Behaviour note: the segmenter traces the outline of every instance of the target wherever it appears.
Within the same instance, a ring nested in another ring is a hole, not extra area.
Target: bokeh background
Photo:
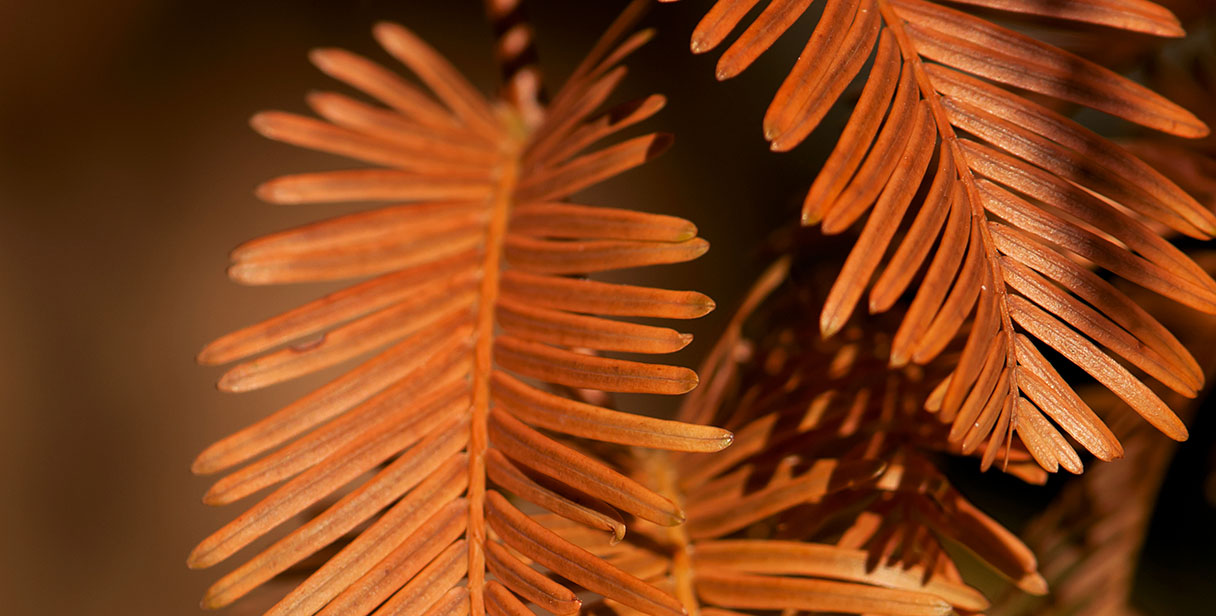
[[[243,239],[344,211],[341,207],[277,207],[260,203],[251,195],[254,185],[278,174],[334,167],[340,160],[263,140],[247,127],[247,117],[264,108],[304,111],[303,94],[311,89],[340,87],[307,64],[305,52],[313,46],[340,46],[386,60],[370,38],[370,27],[379,18],[400,21],[424,36],[487,92],[496,84],[488,31],[478,0],[321,2],[197,2],[138,0],[0,3],[0,482],[0,614],[193,614],[204,589],[218,573],[188,571],[183,562],[192,545],[233,516],[241,504],[215,510],[199,503],[210,480],[189,474],[190,459],[207,444],[308,390],[294,383],[239,397],[220,394],[212,386],[220,371],[196,367],[192,356],[211,338],[326,292],[323,286],[247,288],[225,279],[226,253]],[[661,35],[633,59],[622,99],[657,91],[669,95],[669,107],[647,126],[676,133],[676,146],[657,161],[586,195],[587,201],[679,215],[695,220],[713,248],[700,262],[639,274],[657,285],[702,290],[728,309],[764,263],[762,246],[770,231],[795,218],[802,191],[831,146],[831,136],[813,138],[792,155],[769,154],[758,121],[776,84],[813,21],[779,42],[782,51],[726,85],[712,81],[714,57],[692,57],[686,41],[704,2],[657,7],[647,19]],[[1164,492],[1137,588],[1137,603],[1149,614],[1201,613],[1216,573],[1216,517],[1202,487],[1211,467],[1212,417],[1201,413]],[[568,72],[624,2],[530,1],[543,66],[552,85]],[[1054,488],[983,487],[972,477],[972,496],[1016,525],[1048,499]],[[699,339],[676,360],[694,366],[729,312],[722,310],[688,327]]]

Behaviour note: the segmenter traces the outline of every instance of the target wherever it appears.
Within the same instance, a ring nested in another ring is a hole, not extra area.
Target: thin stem
[[[694,573],[691,555],[691,540],[683,523],[664,529],[667,537],[671,560],[671,574],[676,598],[681,602],[689,616],[700,616],[700,607],[696,597]],[[654,451],[647,458],[647,476],[652,478],[656,492],[670,500],[683,510],[685,497],[678,486],[677,466],[665,451]]]
[[[484,544],[487,539],[484,512],[486,481],[484,456],[488,445],[488,419],[490,407],[490,379],[493,368],[494,319],[501,274],[501,259],[514,193],[520,170],[519,142],[512,142],[510,148],[505,151],[493,197],[491,219],[487,228],[479,294],[473,369],[472,414],[468,449],[469,459],[469,476],[468,495],[469,513],[467,527],[468,549],[468,586],[473,616],[485,616],[483,599],[485,570]]]
[[[943,143],[951,149],[956,177],[962,182],[968,203],[971,209],[971,233],[978,231],[987,267],[984,278],[984,285],[991,285],[998,310],[1006,353],[1006,364],[1010,372],[1008,396],[1017,397],[1020,391],[1017,384],[1018,367],[1012,322],[1005,300],[1007,293],[998,253],[987,226],[987,217],[973,177],[965,161],[967,160],[938,94],[924,69],[920,56],[903,26],[903,20],[896,15],[888,0],[875,0],[885,23],[895,37],[905,61],[910,64],[922,96],[928,104]],[[1011,434],[1014,425],[1011,419],[1009,430]]]

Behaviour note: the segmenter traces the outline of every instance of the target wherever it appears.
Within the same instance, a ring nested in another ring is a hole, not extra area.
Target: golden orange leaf
[[[595,458],[536,429],[627,445],[702,452],[722,450],[732,434],[719,428],[640,416],[563,397],[566,386],[614,392],[683,393],[698,385],[697,375],[686,368],[604,357],[585,350],[672,353],[692,339],[672,329],[608,319],[617,315],[695,319],[714,308],[705,295],[590,281],[568,275],[689,261],[709,248],[688,220],[572,203],[572,194],[644,163],[663,151],[671,137],[655,133],[601,146],[603,140],[659,111],[663,98],[651,96],[595,115],[625,74],[617,64],[649,35],[629,35],[642,4],[636,3],[618,20],[546,108],[528,95],[530,68],[508,76],[506,100],[488,101],[436,52],[406,28],[382,22],[373,31],[383,49],[413,72],[423,89],[367,58],[329,48],[311,54],[319,69],[384,104],[380,106],[334,93],[313,94],[308,101],[323,120],[279,112],[257,114],[252,126],[269,138],[362,161],[370,168],[289,176],[264,184],[258,194],[271,202],[387,201],[393,204],[284,231],[245,243],[232,252],[231,278],[250,285],[371,278],[215,341],[199,354],[201,364],[240,363],[220,377],[221,390],[246,391],[285,382],[375,352],[370,359],[298,401],[205,450],[193,470],[208,474],[247,463],[216,482],[205,501],[228,504],[271,486],[279,486],[194,549],[189,566],[210,568],[300,514],[307,520],[218,581],[203,600],[206,608],[226,605],[331,543],[341,548],[267,613],[522,615],[531,601],[560,615],[579,611],[576,593],[531,567],[536,563],[586,589],[652,614],[681,614],[677,600],[547,530],[505,498],[499,489],[618,541],[627,532],[623,513],[668,526],[684,519],[681,506]],[[530,45],[530,34],[504,33],[517,55]]]

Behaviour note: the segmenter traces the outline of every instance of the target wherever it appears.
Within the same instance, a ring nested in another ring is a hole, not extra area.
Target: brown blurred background
[[[247,128],[246,119],[261,108],[301,110],[308,89],[340,87],[307,64],[305,53],[312,46],[342,46],[385,61],[369,36],[376,19],[398,20],[420,33],[488,92],[496,81],[480,1],[242,2],[217,3],[128,0],[92,3],[0,3],[0,444],[0,580],[5,614],[190,614],[216,572],[189,572],[183,563],[191,546],[233,516],[240,505],[215,510],[198,502],[209,481],[189,475],[189,462],[202,447],[308,389],[294,384],[242,396],[220,395],[212,385],[219,372],[194,366],[193,355],[209,339],[327,291],[324,287],[245,288],[225,279],[226,252],[245,238],[344,211],[342,207],[275,207],[257,202],[250,189],[277,174],[332,167],[340,160],[263,140]],[[693,218],[714,248],[700,262],[640,274],[656,284],[705,291],[727,309],[763,264],[759,248],[769,231],[794,217],[801,194],[832,139],[817,136],[792,155],[769,155],[758,122],[786,64],[770,60],[725,85],[712,81],[714,58],[690,56],[686,41],[703,2],[657,7],[648,20],[662,35],[634,58],[622,99],[656,91],[670,95],[669,107],[647,126],[677,133],[676,147],[656,162],[589,193],[585,200]],[[624,2],[586,2],[530,1],[543,65],[552,84],[569,71]],[[1184,585],[1176,594],[1147,590],[1148,613],[1181,613],[1171,607],[1208,592],[1193,575],[1215,574],[1192,563],[1173,573],[1178,556],[1169,552],[1159,584]],[[727,313],[723,310],[687,327],[700,339],[676,359],[691,366],[706,349]],[[1012,507],[1024,516],[1051,492],[1020,490]],[[782,57],[793,58],[813,21],[781,41]],[[1199,448],[1211,440],[1211,420],[1195,431]],[[1211,526],[1211,509],[1184,523]],[[1002,487],[983,497],[1013,503]],[[1195,510],[1184,498],[1179,510]]]

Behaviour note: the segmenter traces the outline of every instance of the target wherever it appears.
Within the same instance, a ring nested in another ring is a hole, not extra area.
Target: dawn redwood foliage
[[[864,614],[976,614],[1003,606],[966,582],[954,548],[963,547],[1024,595],[1044,595],[1060,576],[1042,574],[1036,552],[961,495],[938,466],[941,455],[964,455],[1034,484],[1061,468],[1081,474],[1084,454],[1109,462],[1129,452],[1115,434],[1142,439],[1145,425],[1179,441],[1188,433],[1175,411],[1202,389],[1207,369],[1149,310],[1132,283],[1205,313],[1216,313],[1216,281],[1169,238],[1216,235],[1216,215],[1134,152],[1161,152],[1145,139],[1126,150],[1066,116],[1083,106],[1180,138],[1206,137],[1208,127],[1190,112],[1107,68],[988,20],[1006,14],[1033,15],[1168,37],[1184,34],[1171,11],[1143,0],[824,0],[812,33],[773,97],[762,124],[773,151],[787,151],[807,139],[834,106],[852,104],[847,123],[805,197],[800,223],[819,230],[793,233],[736,311],[700,370],[609,356],[672,354],[692,338],[655,321],[703,317],[716,303],[701,293],[596,281],[599,272],[692,261],[709,249],[688,220],[578,202],[577,193],[649,161],[670,144],[669,134],[621,135],[665,106],[662,95],[606,105],[625,75],[622,61],[654,34],[635,27],[648,2],[632,1],[552,97],[544,96],[530,30],[517,0],[487,0],[505,84],[489,99],[425,42],[401,25],[378,23],[372,32],[396,67],[335,48],[314,50],[312,63],[347,88],[308,95],[315,116],[260,112],[252,126],[270,139],[351,158],[363,167],[280,177],[261,185],[257,194],[272,203],[383,202],[382,206],[257,238],[234,249],[229,275],[245,285],[348,280],[351,286],[223,337],[198,354],[204,365],[236,363],[218,381],[224,392],[258,390],[363,356],[355,368],[203,451],[194,472],[227,472],[204,497],[208,504],[228,504],[273,486],[257,503],[194,548],[188,565],[201,569],[224,561],[282,525],[289,530],[213,584],[202,604],[222,608],[291,569],[306,574],[267,614],[502,615],[602,613],[723,616],[772,610]],[[717,0],[692,31],[693,53],[723,47],[717,78],[733,78],[766,52],[812,5],[811,0]],[[612,392],[685,395],[676,418],[655,418],[615,408]],[[824,289],[812,236],[849,232],[857,239]],[[1082,483],[1052,511],[1054,521],[1107,506]],[[1051,522],[1039,522],[1028,536],[1036,549],[1059,549]],[[1067,375],[1084,371],[1105,389],[1075,388]],[[1117,523],[1142,534],[1146,513]],[[1150,498],[1152,480],[1135,493]]]

